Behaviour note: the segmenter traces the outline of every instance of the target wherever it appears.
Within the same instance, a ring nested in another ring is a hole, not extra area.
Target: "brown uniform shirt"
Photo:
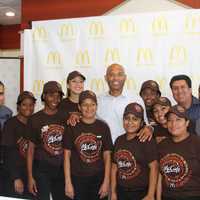
[[[153,135],[157,142],[158,143],[159,143],[164,139],[170,137],[171,135],[168,131],[168,129],[163,127],[159,124],[158,124],[154,126],[153,125],[154,129]]]
[[[118,171],[117,174],[117,181],[119,185],[134,191],[139,190],[147,189],[149,181],[149,168],[148,164],[155,160],[157,160],[157,148],[155,140],[153,139],[149,142],[145,142],[143,143],[139,141],[138,137],[136,137],[130,140],[127,140],[126,135],[125,133],[117,138],[114,147],[113,158],[113,162],[117,164]]]
[[[16,116],[14,116],[6,122],[4,127],[3,134],[2,143],[5,147],[5,160],[6,166],[7,166],[10,173],[12,179],[20,178],[25,172],[26,170],[26,156],[28,147],[27,130],[27,125],[18,120]]]
[[[200,138],[197,136],[191,134],[190,136],[181,142],[175,143],[172,139],[168,138],[162,141],[158,146],[159,151],[160,167],[161,172],[163,176],[162,186],[163,196],[172,197],[177,198],[195,196],[200,196]]]
[[[109,150],[107,151],[111,151],[113,147],[110,130],[106,123],[99,120],[97,118],[95,122],[91,124],[87,124],[82,121],[75,126],[76,127],[69,126],[64,137],[63,143],[65,149],[71,150],[71,173],[76,176],[93,176],[100,172],[104,170],[103,152]]]
[[[41,110],[33,115],[28,122],[29,140],[33,142],[36,146],[35,151],[35,159],[41,161],[45,161],[53,165],[61,165],[63,162],[63,150],[62,145],[63,137],[65,129],[64,121],[60,118],[60,114],[57,112],[56,114],[52,115],[48,115]]]
[[[64,120],[67,120],[72,112],[79,112],[78,103],[76,103],[72,102],[69,98],[64,98],[66,99],[63,99],[59,105],[59,112],[61,116]]]

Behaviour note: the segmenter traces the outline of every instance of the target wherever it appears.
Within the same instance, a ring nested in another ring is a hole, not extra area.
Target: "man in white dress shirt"
[[[109,91],[104,94],[99,96],[98,98],[97,113],[97,117],[102,120],[103,120],[109,125],[111,132],[113,142],[115,141],[118,136],[125,133],[123,126],[123,113],[125,108],[129,103],[136,102],[141,105],[142,105],[145,111],[144,118],[145,121],[147,125],[145,127],[139,134],[140,141],[150,140],[152,136],[152,130],[151,126],[148,125],[148,123],[145,106],[143,101],[141,97],[138,95],[134,94],[134,92],[129,93],[129,92],[123,90],[125,81],[126,81],[126,76],[124,68],[119,64],[114,63],[116,64],[113,64],[108,67],[106,72],[105,79],[107,82],[109,89]],[[80,117],[81,116],[74,113],[73,112],[67,122],[73,126],[78,122],[79,122]]]
[[[98,118],[102,119],[102,120],[106,121],[110,128],[113,141],[120,135],[125,133],[123,126],[123,113],[125,108],[128,104],[132,102],[136,102],[142,105],[145,111],[145,106],[143,101],[141,97],[138,95],[134,94],[134,90],[130,93],[124,90],[124,84],[126,80],[126,76],[124,68],[121,65],[117,64],[113,64],[108,67],[106,72],[105,79],[108,85],[109,89],[109,91],[104,94],[100,95],[98,98],[98,107],[97,114]],[[146,123],[148,123],[146,115],[146,111],[145,114],[144,118]]]

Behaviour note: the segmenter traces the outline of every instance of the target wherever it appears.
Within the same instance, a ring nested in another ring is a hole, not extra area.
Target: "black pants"
[[[118,200],[142,200],[142,198],[143,198],[147,195],[147,191],[146,189],[142,190],[134,191],[127,188],[125,188],[121,186],[117,186],[117,194]]]
[[[37,199],[40,200],[50,200],[50,192],[52,196],[52,198],[54,200],[63,200],[68,199],[65,197],[64,188],[64,176],[63,167],[54,166],[44,162],[38,161],[37,160],[34,164],[34,177],[36,181],[37,191],[38,189]]]
[[[180,197],[175,198],[167,197],[162,197],[162,200],[200,200],[200,196],[196,197],[195,196],[193,197],[182,197],[178,198]]]
[[[6,190],[8,195],[5,196],[16,198],[25,199],[35,200],[36,199],[30,192],[29,194],[28,188],[27,177],[23,176],[25,177],[21,177],[21,179],[23,182],[24,186],[24,190],[23,194],[19,194],[16,192],[15,191],[14,186],[14,182],[10,177],[8,180],[7,190]]]
[[[75,193],[75,200],[100,200],[98,193],[100,188],[103,181],[103,173],[100,173],[94,176],[88,177],[82,177],[72,176],[72,183],[74,187]],[[108,200],[108,197],[104,197],[106,198],[101,199],[102,200]]]

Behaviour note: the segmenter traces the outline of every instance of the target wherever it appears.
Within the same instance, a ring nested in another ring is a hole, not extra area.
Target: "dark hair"
[[[44,103],[45,101],[44,96],[46,93],[42,94],[41,94],[40,98],[42,100],[40,101]],[[60,96],[60,100],[62,100],[63,96],[64,95],[60,92],[59,91]]]
[[[186,75],[182,74],[183,75],[176,75],[171,78],[170,83],[170,88],[172,88],[172,86],[175,81],[184,80],[185,80],[189,88],[193,87],[192,86],[192,83],[190,77]]]
[[[1,84],[4,88],[4,83],[1,81],[0,80],[0,86]]]

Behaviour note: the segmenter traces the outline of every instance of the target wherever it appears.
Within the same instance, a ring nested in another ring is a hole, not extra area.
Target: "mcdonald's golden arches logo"
[[[104,59],[106,64],[110,63],[119,62],[120,62],[120,53],[118,48],[108,48],[105,53],[105,59]]]
[[[100,79],[94,78],[92,80],[91,78],[90,85],[90,89],[98,93],[99,92],[105,91],[106,87],[106,83],[104,79]]]
[[[80,50],[76,53],[75,60],[75,64],[76,66],[85,67],[90,67],[91,65],[91,60],[88,50]]]
[[[126,34],[124,35],[128,34],[132,34],[136,32],[136,26],[132,18],[128,18],[126,19],[122,19],[120,22],[120,32],[122,35]]]
[[[173,46],[170,50],[169,55],[169,64],[172,65],[185,65],[187,63],[188,57],[188,53],[186,48],[180,45],[175,45],[177,46]]]
[[[156,35],[164,35],[168,33],[168,23],[165,17],[164,16],[160,16],[156,18],[155,18],[152,23],[152,33]]]
[[[198,34],[196,35],[200,34],[200,15],[199,15],[195,14],[197,15],[189,15],[185,17],[185,23],[184,28],[186,33],[189,34],[195,34],[193,35]]]
[[[100,21],[92,21],[89,25],[89,35],[92,37],[102,37],[104,34],[104,26],[102,22]]]
[[[51,51],[48,53],[47,60],[47,65],[58,66],[62,65],[61,64],[61,56],[59,52],[57,51]]]
[[[44,28],[46,27],[39,26],[35,28],[33,32],[33,40],[38,41],[44,41],[48,40],[48,33],[46,29]]]
[[[37,95],[37,94],[41,94],[42,92],[43,87],[44,83],[44,80],[34,80],[33,83],[33,90],[32,88],[33,93]]]
[[[153,56],[152,49],[150,48],[138,48],[136,58],[136,64],[139,65],[151,65],[155,64],[153,62]]]
[[[71,40],[76,38],[75,28],[73,24],[71,23],[65,23],[67,24],[62,24],[59,29],[58,34],[59,37],[61,41]]]

